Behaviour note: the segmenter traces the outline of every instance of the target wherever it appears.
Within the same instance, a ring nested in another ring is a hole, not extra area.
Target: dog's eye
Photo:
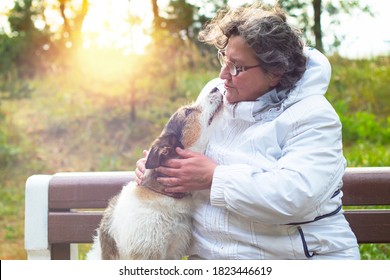
[[[186,117],[193,112],[194,109],[192,108],[186,108],[185,111],[185,115]]]

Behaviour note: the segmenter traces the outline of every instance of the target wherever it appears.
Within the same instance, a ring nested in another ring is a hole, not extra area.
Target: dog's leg
[[[106,209],[100,224],[99,231],[99,238],[101,250],[101,258],[104,260],[110,260],[119,259],[119,254],[118,250],[117,245],[114,239],[110,234],[109,230],[111,227],[113,214],[115,206],[118,200],[118,196],[116,196],[110,200],[109,205]]]

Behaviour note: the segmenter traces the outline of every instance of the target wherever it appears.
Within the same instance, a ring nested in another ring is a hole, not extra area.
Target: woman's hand
[[[135,180],[139,186],[140,185],[142,184],[143,175],[145,172],[145,163],[147,158],[148,152],[149,151],[145,150],[143,152],[144,158],[139,159],[136,163],[135,176],[136,176]]]
[[[181,158],[179,159],[171,159],[164,162],[163,166],[158,167],[157,171],[169,177],[159,177],[157,180],[168,187],[164,190],[167,192],[189,192],[211,188],[214,171],[217,166],[217,164],[206,156],[202,154],[179,148],[176,148],[176,151]]]

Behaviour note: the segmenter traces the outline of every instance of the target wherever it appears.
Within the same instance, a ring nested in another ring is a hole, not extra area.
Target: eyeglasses
[[[256,67],[260,67],[261,66],[260,64],[251,66],[237,66],[232,62],[227,59],[225,50],[219,50],[218,53],[218,59],[222,67],[228,67],[229,71],[229,72],[232,76],[236,76],[240,73]]]

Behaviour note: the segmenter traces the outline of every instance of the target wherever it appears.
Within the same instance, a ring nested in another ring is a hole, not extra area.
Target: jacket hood
[[[328,88],[331,77],[331,66],[328,60],[322,53],[317,50],[313,48],[305,48],[304,54],[306,55],[308,59],[305,73],[302,77],[297,83],[295,87],[291,90],[285,103],[287,107],[309,96],[316,95],[325,95]]]
[[[226,110],[226,113],[230,113],[232,118],[236,119],[240,119],[252,122],[261,121],[270,121],[278,116],[289,107],[299,101],[309,96],[316,95],[323,95],[326,93],[331,77],[331,67],[327,58],[317,50],[313,48],[305,48],[304,53],[307,57],[307,63],[306,70],[301,79],[296,83],[295,88],[278,91],[274,89],[263,95],[254,101],[246,102],[239,102],[234,104],[230,104],[226,101],[224,102]]]

